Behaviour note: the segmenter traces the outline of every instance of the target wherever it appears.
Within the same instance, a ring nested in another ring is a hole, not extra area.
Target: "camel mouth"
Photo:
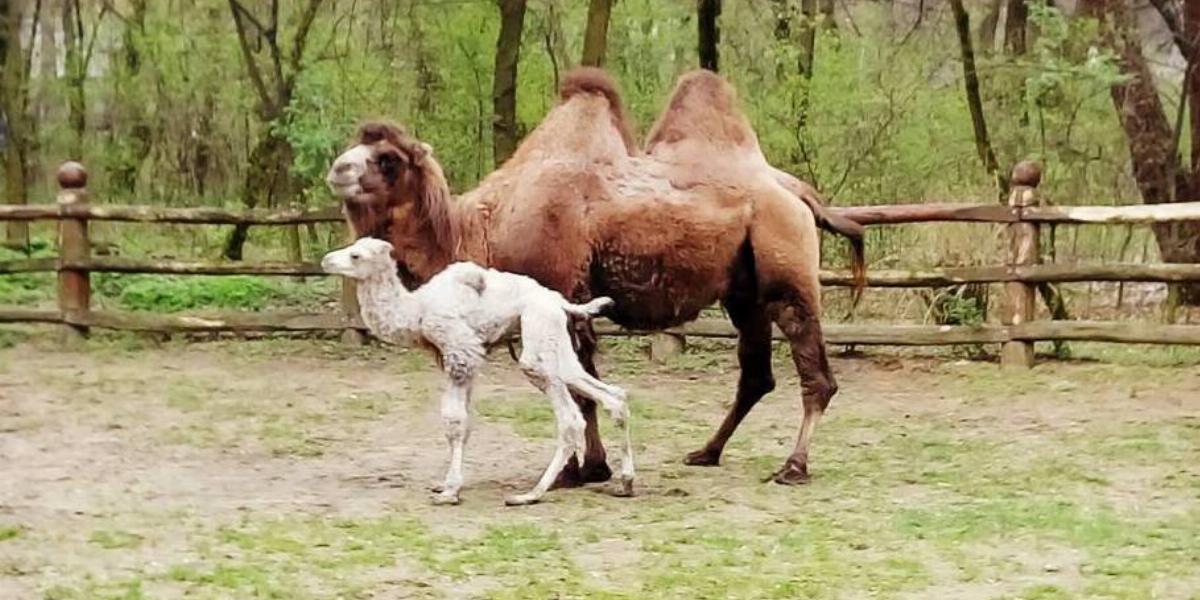
[[[361,187],[357,180],[342,180],[332,177],[327,180],[327,184],[331,192],[337,197],[344,200],[352,198],[362,192]]]

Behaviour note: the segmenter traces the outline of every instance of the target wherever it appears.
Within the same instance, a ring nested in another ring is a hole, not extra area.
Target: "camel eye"
[[[355,260],[356,261],[360,259],[361,259],[361,255],[358,253],[351,253],[350,256],[351,260]]]

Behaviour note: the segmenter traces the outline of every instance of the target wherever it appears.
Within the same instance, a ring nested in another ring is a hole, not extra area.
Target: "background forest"
[[[678,74],[704,64],[734,81],[771,162],[818,186],[834,205],[938,201],[991,202],[1004,198],[1008,167],[1026,157],[1044,163],[1044,201],[1061,205],[1189,200],[1196,174],[1189,143],[1200,119],[1187,110],[1189,96],[1200,100],[1200,81],[1184,75],[1194,61],[1200,9],[1178,1],[1080,0],[432,0],[2,0],[3,123],[5,203],[53,201],[53,172],[62,159],[80,159],[89,167],[92,202],[182,206],[319,207],[333,203],[322,182],[325,170],[360,120],[382,116],[399,122],[435,148],[455,191],[465,189],[488,173],[555,102],[558,76],[576,64],[603,64],[621,84],[629,113],[643,129],[652,123]],[[123,226],[97,227],[104,251],[132,255],[308,258],[340,241],[340,233],[320,228],[259,230]],[[109,277],[98,282],[101,295],[131,308],[181,309],[214,304],[258,308],[278,297],[290,302],[322,297],[324,287],[238,278]],[[1154,231],[1076,228],[1049,237],[1051,260],[1158,260],[1195,261],[1200,255],[1200,230],[1180,226]],[[980,238],[978,227],[872,230],[869,248],[871,267],[995,262],[1001,237]],[[960,323],[984,318],[986,293],[950,290],[950,306],[925,292],[905,292],[916,312]],[[31,276],[0,281],[0,302],[32,303],[53,291]],[[4,239],[10,249],[36,252],[48,246],[52,231],[9,224]],[[1104,306],[1088,285],[1085,312]],[[827,262],[837,266],[841,244],[827,244]],[[1160,298],[1163,286],[1145,286],[1146,297]],[[1121,289],[1111,307],[1130,301]]]

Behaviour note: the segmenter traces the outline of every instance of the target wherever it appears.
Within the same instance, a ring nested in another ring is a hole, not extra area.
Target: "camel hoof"
[[[719,466],[720,455],[709,451],[705,449],[701,449],[687,454],[682,462],[686,465],[693,466]]]
[[[613,474],[606,462],[600,462],[591,464],[585,463],[581,471],[581,476],[583,483],[602,483],[610,480]]]
[[[540,496],[528,493],[524,494],[511,495],[505,498],[505,504],[508,506],[523,506],[535,504],[540,501]]]
[[[436,494],[440,494],[445,491],[445,486],[442,484],[434,484],[428,488],[430,492]]]
[[[809,483],[811,479],[807,471],[806,466],[799,465],[790,462],[785,464],[783,468],[776,472],[771,478],[776,483],[782,485],[801,485]]]
[[[459,495],[456,493],[447,493],[444,490],[433,497],[432,502],[435,505],[443,506],[448,505],[458,505],[461,501]]]

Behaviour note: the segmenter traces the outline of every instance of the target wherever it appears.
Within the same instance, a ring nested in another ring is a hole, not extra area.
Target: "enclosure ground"
[[[842,388],[816,437],[812,485],[789,488],[761,482],[791,449],[798,420],[798,384],[780,348],[775,358],[780,387],[751,414],[717,469],[684,467],[679,458],[702,443],[730,402],[736,372],[731,352],[699,347],[660,367],[645,361],[639,341],[606,341],[603,368],[608,379],[631,390],[639,467],[638,496],[627,500],[606,495],[603,488],[552,492],[542,505],[503,508],[503,495],[530,485],[552,450],[549,407],[498,352],[476,399],[478,417],[467,453],[467,486],[461,507],[431,507],[426,487],[440,477],[446,453],[435,406],[440,377],[424,354],[309,340],[237,341],[153,344],[133,337],[105,338],[68,351],[28,334],[14,334],[0,359],[0,598],[604,598],[1199,598],[1200,560],[1200,371],[1188,357],[1167,360],[1188,366],[1152,366],[1153,361],[1045,363],[1029,373],[1004,371],[989,363],[878,354],[834,361]]]

